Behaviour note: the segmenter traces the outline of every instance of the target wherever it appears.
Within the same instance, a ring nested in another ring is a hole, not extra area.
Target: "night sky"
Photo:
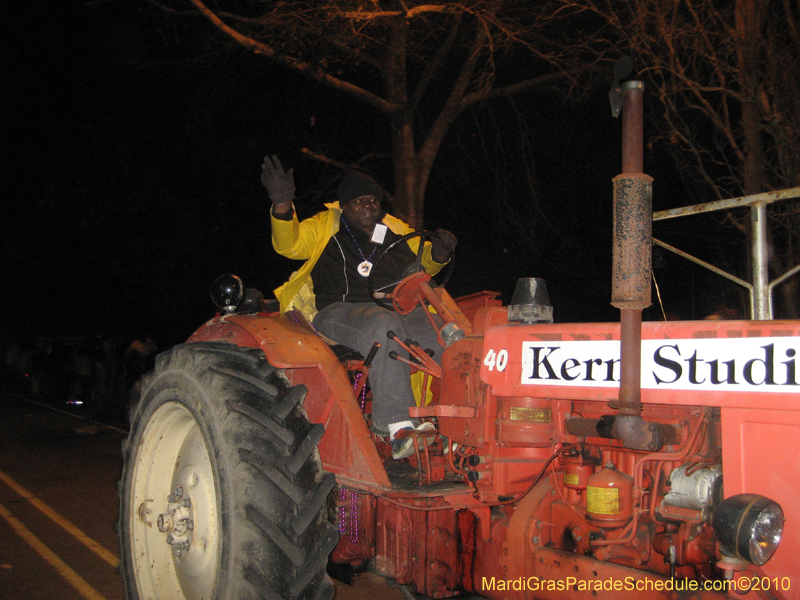
[[[215,277],[230,271],[268,295],[300,264],[276,256],[269,241],[268,200],[258,178],[263,154],[275,154],[295,170],[300,216],[309,216],[332,198],[338,172],[300,155],[304,146],[346,162],[369,152],[386,158],[387,126],[371,109],[242,51],[225,49],[191,33],[204,22],[185,23],[156,14],[145,2],[126,0],[93,10],[74,0],[16,4],[17,18],[5,22],[2,98],[3,178],[7,199],[2,240],[3,288],[6,301],[3,336],[152,336],[162,347],[181,341],[214,313],[208,292]],[[492,107],[491,118],[472,113],[461,116],[437,159],[427,196],[426,228],[446,227],[458,235],[457,268],[450,287],[454,296],[491,288],[508,300],[518,276],[537,276],[546,278],[558,321],[616,320],[618,313],[610,306],[611,180],[619,171],[620,122],[611,118],[605,88],[575,104],[526,96],[514,100],[526,118],[532,139],[537,198],[503,183],[516,181],[512,157],[526,157],[517,147],[519,125],[500,104]],[[697,291],[694,269],[669,257],[661,296],[676,299],[667,309],[688,318],[709,308],[708,293]],[[678,190],[671,160],[655,152],[646,155],[646,171],[655,177],[655,209],[691,204]],[[512,229],[500,189],[509,202],[531,208],[533,231],[523,237]],[[489,138],[488,121],[498,128],[492,163],[478,152]],[[389,188],[391,175],[385,160],[372,163],[372,174]],[[703,247],[703,240],[676,224],[672,233]]]

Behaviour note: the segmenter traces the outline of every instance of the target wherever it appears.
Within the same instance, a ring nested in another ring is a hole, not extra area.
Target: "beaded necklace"
[[[363,277],[369,277],[373,265],[370,261],[375,254],[379,246],[375,245],[369,257],[366,258],[358,242],[350,229],[344,216],[340,216],[341,220],[354,243],[363,261],[357,267],[358,273]]]

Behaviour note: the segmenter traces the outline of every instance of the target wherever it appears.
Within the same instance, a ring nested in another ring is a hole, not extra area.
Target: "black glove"
[[[278,157],[273,155],[271,159],[265,156],[262,166],[261,182],[266,189],[273,204],[280,204],[289,202],[294,198],[295,192],[295,187],[292,168],[285,172]]]
[[[457,239],[455,235],[448,231],[443,229],[437,229],[431,239],[432,246],[431,253],[433,260],[440,264],[448,262],[453,251],[457,244]]]

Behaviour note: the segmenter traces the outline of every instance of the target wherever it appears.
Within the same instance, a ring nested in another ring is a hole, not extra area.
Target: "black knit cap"
[[[360,172],[351,172],[345,178],[338,187],[339,206],[342,207],[350,201],[363,196],[370,195],[376,197],[380,202],[383,198],[383,192],[378,184],[372,178],[365,174]]]

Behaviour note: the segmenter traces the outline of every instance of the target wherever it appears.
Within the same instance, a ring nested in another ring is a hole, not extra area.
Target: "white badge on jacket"
[[[388,227],[385,225],[380,223],[376,223],[372,234],[371,241],[376,244],[383,244],[387,231]]]

